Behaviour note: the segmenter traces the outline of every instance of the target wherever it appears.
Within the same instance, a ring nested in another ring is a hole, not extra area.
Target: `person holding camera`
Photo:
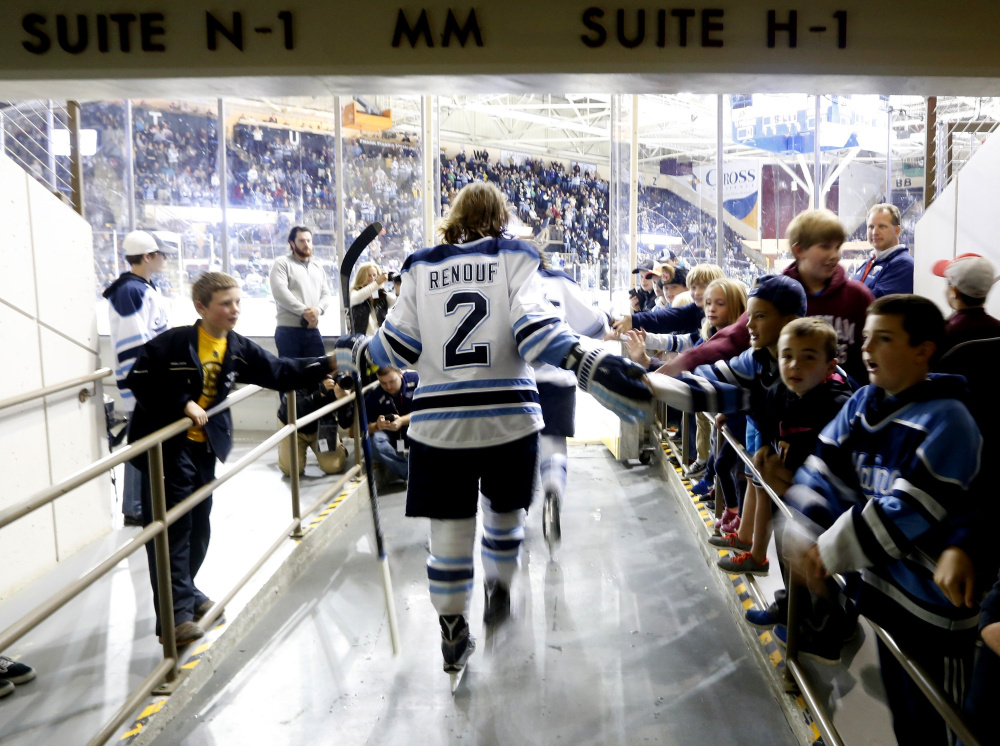
[[[345,406],[321,418],[316,422],[305,425],[297,432],[297,442],[299,473],[304,474],[308,446],[315,455],[320,469],[326,474],[337,474],[342,472],[346,466],[348,453],[338,434],[338,426],[348,428],[352,425],[353,411],[352,406]],[[323,379],[317,387],[305,388],[296,390],[296,417],[301,418],[334,401],[345,397],[355,386],[350,374],[336,371]],[[291,473],[291,443],[286,437],[279,445],[278,467],[285,476]],[[286,398],[283,393],[277,415],[282,425],[288,424]]]
[[[318,261],[312,261],[313,249],[313,238],[311,230],[302,226],[296,226],[291,229],[288,238],[291,253],[275,260],[269,275],[271,292],[277,306],[277,324],[275,334],[275,341],[279,358],[317,357],[326,355],[322,337],[318,329],[319,318],[328,308],[332,298],[325,273]]]
[[[402,371],[391,364],[378,369],[376,373],[380,386],[366,394],[365,405],[369,423],[368,427],[371,440],[373,460],[382,464],[399,479],[406,481],[408,477],[407,445],[406,432],[413,406],[413,395],[419,381],[417,372],[410,370]]]
[[[375,334],[385,318],[387,311],[395,301],[395,297],[384,290],[383,285],[389,280],[389,275],[374,262],[365,262],[358,266],[350,295],[351,315],[353,332],[359,334]]]

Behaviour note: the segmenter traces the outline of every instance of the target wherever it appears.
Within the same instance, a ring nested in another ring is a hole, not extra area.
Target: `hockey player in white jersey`
[[[583,350],[576,335],[554,313],[542,290],[537,249],[524,242],[502,237],[509,215],[505,198],[495,186],[477,181],[461,189],[440,229],[447,243],[413,253],[403,265],[400,296],[369,345],[356,337],[337,340],[339,367],[359,366],[364,348],[374,364],[417,368],[421,380],[414,396],[409,435],[411,440],[406,515],[431,518],[431,541],[427,569],[432,603],[440,617],[445,672],[460,673],[475,646],[466,620],[472,591],[477,504],[482,506],[484,531],[481,543],[486,599],[484,621],[489,627],[505,620],[510,612],[509,588],[516,569],[523,536],[523,516],[532,496],[542,415],[530,362],[548,363],[576,372],[578,385],[624,419],[635,421],[649,416],[651,394],[643,379],[644,371],[629,360],[597,350]]]
[[[540,481],[544,497],[542,515],[543,533],[551,554],[561,541],[560,509],[567,482],[567,439],[575,434],[576,377],[572,372],[547,363],[535,367],[535,376],[544,422],[540,437]],[[576,282],[566,273],[552,268],[547,256],[543,251],[539,271],[545,297],[559,317],[578,334],[600,340],[610,331],[609,316],[588,303]]]

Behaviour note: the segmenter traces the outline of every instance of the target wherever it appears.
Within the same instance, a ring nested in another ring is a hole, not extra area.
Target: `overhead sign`
[[[115,0],[3,0],[5,22],[0,25],[0,81],[311,76],[328,93],[349,80],[321,80],[333,76],[451,76],[460,82],[476,75],[564,74],[673,76],[680,80],[699,75],[736,75],[747,81],[758,75],[797,76],[810,88],[824,83],[817,76],[888,76],[907,81],[906,90],[913,92],[923,78],[1000,78],[1000,4],[992,0],[966,0],[958,17],[953,5],[932,0],[910,0],[902,12],[892,14],[865,0],[796,0],[784,5],[768,0],[723,0],[708,7],[683,4],[667,7],[565,2],[561,0],[508,0],[502,3],[465,4],[435,0],[399,4],[382,0],[354,3],[290,2],[283,0],[239,0],[229,5],[193,0]],[[526,86],[531,83],[508,78],[508,84]]]

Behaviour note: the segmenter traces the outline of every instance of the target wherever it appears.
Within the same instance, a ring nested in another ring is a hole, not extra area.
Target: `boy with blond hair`
[[[849,376],[857,382],[867,381],[867,374],[861,358],[861,334],[867,308],[874,299],[872,293],[860,283],[849,279],[840,263],[840,249],[846,237],[845,229],[832,211],[820,209],[801,212],[789,226],[786,234],[795,260],[781,273],[799,282],[804,288],[807,299],[807,316],[820,317],[836,329],[838,337],[838,360]],[[750,346],[744,318],[715,335],[713,339],[669,361],[659,372],[672,375],[691,370],[698,366],[733,357]]]
[[[233,330],[240,314],[240,282],[225,273],[209,272],[199,277],[192,287],[192,299],[201,320],[190,326],[175,327],[147,342],[126,380],[137,401],[128,440],[132,443],[186,416],[193,426],[163,443],[164,485],[168,510],[215,478],[216,459],[225,461],[232,447],[233,418],[227,409],[209,419],[206,410],[223,402],[236,382],[251,383],[281,391],[316,386],[336,365],[334,357],[279,359]],[[197,622],[215,603],[196,587],[195,578],[206,556],[210,541],[211,496],[168,528],[174,620],[160,620],[154,542],[146,544],[157,621],[156,630],[160,635],[162,623],[173,623],[176,642],[181,646],[205,635]],[[153,521],[150,497],[144,494],[142,509],[143,526]],[[138,469],[149,470],[145,458],[139,457]]]

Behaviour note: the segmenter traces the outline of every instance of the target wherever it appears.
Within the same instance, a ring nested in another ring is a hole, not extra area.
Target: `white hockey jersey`
[[[569,275],[559,270],[539,269],[545,298],[553,307],[555,312],[574,332],[590,338],[601,339],[610,330],[608,315],[588,304],[579,286]],[[535,371],[536,382],[568,387],[576,386],[577,381],[575,373],[549,364],[536,364]]]
[[[534,377],[529,363],[536,361],[558,365],[579,339],[545,301],[539,270],[539,255],[534,247],[517,239],[487,238],[461,245],[445,244],[415,252],[403,264],[400,296],[367,349],[376,364],[417,368],[420,377],[410,421],[409,437],[422,444],[443,448],[477,448],[510,442],[542,429],[543,423]]]
[[[110,336],[115,373],[121,397],[121,409],[129,413],[135,409],[135,397],[125,384],[126,378],[146,342],[165,331],[169,325],[164,299],[152,283],[131,272],[125,272],[102,293],[109,302]]]

